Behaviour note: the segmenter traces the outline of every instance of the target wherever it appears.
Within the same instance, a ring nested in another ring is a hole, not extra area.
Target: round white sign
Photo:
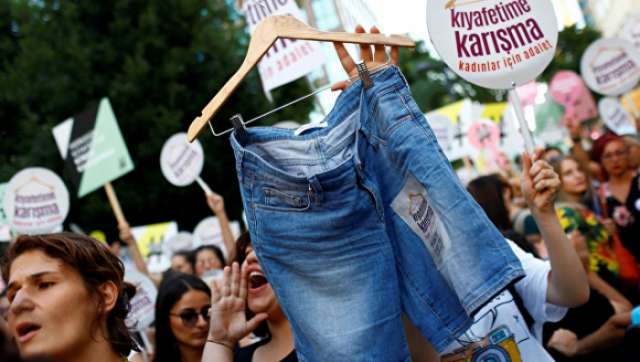
[[[196,248],[202,245],[215,245],[221,248],[225,257],[228,257],[228,251],[225,246],[219,221],[217,217],[212,216],[204,219],[199,223],[196,226],[193,233],[193,247]],[[240,235],[241,231],[239,222],[235,221],[230,221],[229,225],[233,237],[237,239]]]
[[[636,49],[640,49],[640,12],[637,12],[632,15],[628,17],[623,27],[620,32],[621,36],[635,45]]]
[[[165,143],[162,149],[161,154],[160,161],[162,173],[169,182],[176,186],[187,186],[194,182],[199,175],[203,167],[204,161],[204,153],[201,145],[196,139],[191,143],[187,142],[187,133],[177,133],[169,138]]]
[[[170,254],[172,254],[178,251],[187,251],[193,249],[193,236],[191,233],[182,231],[175,235],[169,238],[165,243],[165,244],[169,250]]]
[[[640,79],[640,54],[631,43],[626,40],[619,38],[601,38],[590,45],[585,52],[581,60],[581,70],[582,76],[589,87],[594,91],[605,95],[616,96],[624,93],[632,89]]]
[[[130,301],[130,309],[126,319],[126,325],[131,329],[142,331],[149,327],[154,322],[155,316],[155,303],[157,296],[157,290],[153,282],[145,275],[132,268],[127,268],[125,271],[124,280],[136,286],[136,293]]]
[[[69,193],[62,180],[53,172],[47,169],[39,167],[25,168],[12,177],[5,191],[3,206],[11,228],[16,232],[22,234],[37,234],[54,232],[60,228],[69,211]]]
[[[601,118],[607,127],[615,133],[619,135],[630,134],[635,134],[636,132],[635,123],[632,117],[617,99],[612,97],[605,97],[599,101],[598,106]]]
[[[558,25],[553,7],[550,0],[427,0],[427,24],[430,37],[438,53],[452,70],[466,80],[482,87],[496,89],[508,89],[522,85],[534,79],[544,70],[554,57],[558,36]]]

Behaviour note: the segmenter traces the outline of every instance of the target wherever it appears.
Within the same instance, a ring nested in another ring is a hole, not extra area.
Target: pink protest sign
[[[582,122],[597,117],[598,113],[594,98],[581,77],[573,71],[559,71],[554,76],[550,85],[550,91],[552,98],[565,107],[565,113],[563,117],[563,122]]]
[[[534,105],[538,94],[538,84],[534,80],[516,88],[516,92],[523,106]]]

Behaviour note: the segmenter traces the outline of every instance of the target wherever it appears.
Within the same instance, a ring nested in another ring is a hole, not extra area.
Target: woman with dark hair
[[[155,312],[156,348],[154,362],[200,362],[209,329],[208,311],[210,307],[211,292],[209,288],[200,278],[186,274],[177,273],[170,276],[161,283],[156,301]]]
[[[621,240],[624,245],[635,257],[636,261],[640,260],[640,175],[633,169],[629,167],[629,146],[622,137],[610,133],[602,136],[595,142],[592,151],[592,158],[601,163],[606,173],[607,180],[601,187],[600,193],[606,201],[608,211],[614,221]]]
[[[585,196],[588,192],[589,187],[586,174],[581,168],[577,160],[570,156],[565,156],[553,162],[554,171],[560,176],[561,185],[556,210],[558,217],[566,234],[578,234],[585,240],[589,253],[589,280],[591,287],[608,298],[618,311],[625,312],[631,310],[631,302],[620,292],[624,287],[620,278],[620,265],[613,246],[611,235],[603,223],[585,204],[590,198]]]
[[[125,324],[130,299],[135,293],[135,287],[124,281],[124,265],[105,245],[92,238],[71,233],[31,236],[21,235],[10,247],[6,255],[6,263],[3,267],[3,278],[8,281],[7,294],[10,305],[8,315],[8,326],[22,357],[27,358],[45,356],[54,361],[73,362],[77,361],[122,362],[136,346]]]
[[[298,360],[294,348],[293,335],[290,324],[283,312],[274,293],[259,264],[248,233],[243,233],[236,242],[236,260],[231,267],[225,267],[223,278],[212,294],[211,326],[202,362],[214,362],[233,361],[238,362],[267,361],[294,362]],[[259,337],[260,341],[244,347],[238,347],[238,342],[252,332]]]
[[[193,253],[195,258],[195,274],[201,278],[207,272],[213,270],[222,270],[226,264],[224,256],[222,250],[218,247],[214,245],[202,245],[196,249]]]
[[[467,186],[467,190],[484,210],[489,218],[499,230],[503,233],[512,229],[512,220],[511,202],[512,192],[509,184],[496,174],[484,176],[473,179]]]
[[[171,270],[176,272],[193,275],[195,272],[195,258],[193,253],[189,251],[185,250],[179,250],[174,253],[171,258]]]
[[[546,255],[544,243],[540,240],[536,240],[527,237],[520,232],[514,229],[514,224],[520,218],[525,216],[525,211],[513,205],[512,200],[513,195],[511,187],[499,174],[492,174],[476,178],[467,184],[467,190],[486,213],[489,218],[505,237],[513,242],[525,251],[532,254],[537,257]]]

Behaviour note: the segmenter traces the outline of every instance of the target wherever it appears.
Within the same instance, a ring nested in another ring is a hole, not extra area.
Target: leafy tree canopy
[[[39,1],[0,1],[0,181],[6,182],[23,167],[44,166],[64,176],[63,163],[51,133],[52,127],[80,112],[91,102],[106,96],[110,99],[136,168],[130,173],[115,181],[114,185],[130,225],[177,220],[181,229],[190,230],[203,218],[210,215],[202,192],[195,184],[184,188],[174,187],[163,178],[159,164],[160,150],[166,139],[176,132],[185,132],[192,120],[237,69],[244,58],[248,41],[244,22],[231,12],[224,0],[183,0]],[[207,132],[200,136],[206,155],[203,177],[214,190],[225,196],[228,212],[232,218],[239,218],[241,209],[233,156],[226,137],[216,138]],[[72,195],[71,213],[67,219],[88,231],[96,229],[105,230],[112,238],[116,236],[115,221],[103,191],[99,190],[80,199]],[[274,105],[266,101],[257,70],[247,78],[214,121],[217,129],[227,128],[232,113],[241,113],[248,118],[272,109]],[[311,91],[304,79],[275,90],[273,94],[274,104],[278,105]],[[313,106],[311,102],[301,102],[267,119],[268,124],[286,119],[303,122]]]

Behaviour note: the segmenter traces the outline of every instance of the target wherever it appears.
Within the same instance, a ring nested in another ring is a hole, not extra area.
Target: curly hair
[[[97,301],[98,305],[96,318],[93,322],[92,333],[96,331],[102,321],[100,317],[101,312],[104,308],[104,303],[100,296],[99,287],[107,282],[112,282],[117,286],[118,294],[115,305],[106,317],[106,336],[113,350],[121,356],[126,357],[133,350],[139,350],[125,323],[125,320],[129,311],[129,302],[136,292],[135,286],[124,281],[124,266],[120,259],[111,252],[106,245],[90,237],[78,234],[65,232],[61,233],[37,235],[22,235],[9,247],[2,269],[3,280],[9,280],[11,265],[21,254],[38,249],[50,257],[59,260],[79,273],[90,295]]]

